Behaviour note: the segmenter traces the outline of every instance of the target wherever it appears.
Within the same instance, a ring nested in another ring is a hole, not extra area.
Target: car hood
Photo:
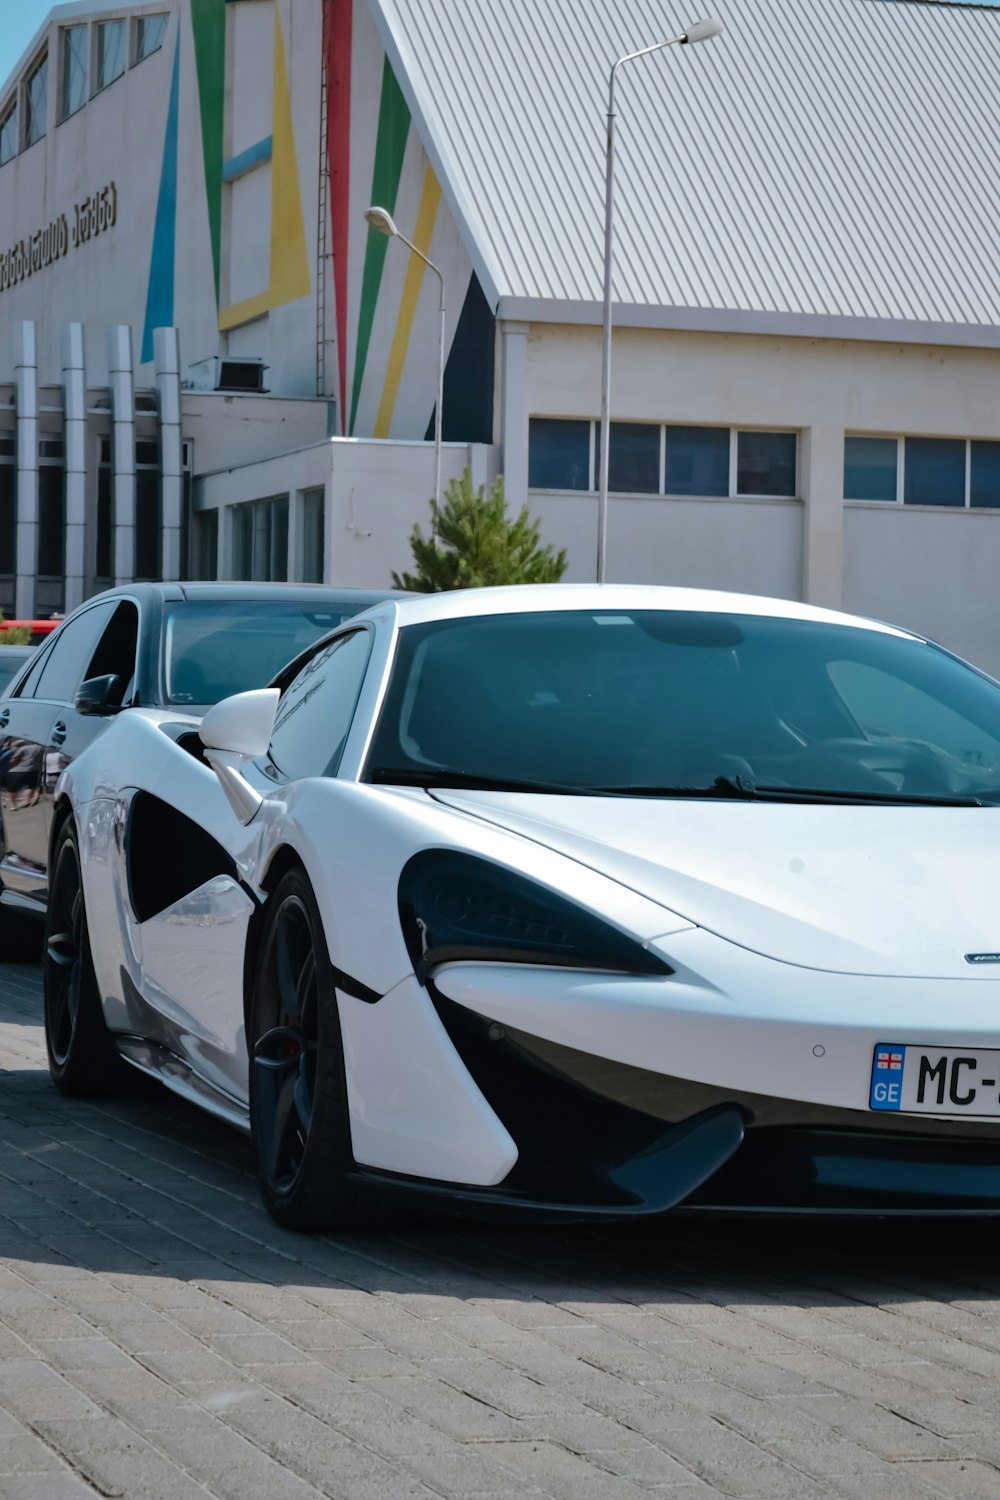
[[[435,792],[438,801],[533,840],[603,873],[697,925],[750,950],[784,962],[815,969],[875,975],[983,979],[1000,977],[1000,809],[888,806],[877,807],[720,802]],[[968,963],[966,954],[980,954],[979,962]]]

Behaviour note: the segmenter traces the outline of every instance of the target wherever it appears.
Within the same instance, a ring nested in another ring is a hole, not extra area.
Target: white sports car
[[[264,1201],[279,1222],[301,1228],[372,1226],[401,1203],[445,1204],[458,1213],[623,1217],[667,1211],[1000,1212],[1000,685],[936,645],[897,628],[786,602],[689,590],[566,585],[462,592],[380,604],[311,647],[271,688],[224,700],[197,723],[177,709],[124,714],[65,770],[56,793],[45,970],[46,1029],[53,1080],[70,1094],[115,1088],[136,1067],[253,1136]]]

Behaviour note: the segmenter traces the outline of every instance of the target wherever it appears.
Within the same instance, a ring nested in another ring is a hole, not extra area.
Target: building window
[[[149,17],[138,17],[136,24],[136,39],[135,60],[137,64],[162,47],[166,34],[168,19],[166,13]]]
[[[16,445],[14,437],[5,435],[0,438],[0,608],[8,615],[14,607],[16,562],[17,484]]]
[[[965,506],[966,456],[966,445],[963,441],[952,439],[906,437],[904,445],[904,499],[906,504],[957,506]]]
[[[74,114],[86,102],[87,84],[87,70],[86,57],[88,28],[82,25],[64,29],[61,33],[61,75],[60,118],[64,119]]]
[[[98,23],[97,32],[97,90],[105,88],[125,72],[126,64],[126,23],[121,21]]]
[[[897,500],[898,440],[893,438],[849,436],[845,439],[844,477],[844,495],[845,499],[891,501]]]
[[[782,432],[740,431],[737,438],[737,495],[794,497],[797,491],[796,459],[797,455],[796,433]]]
[[[192,576],[198,580],[215,580],[218,575],[218,555],[219,513],[218,509],[193,512],[191,520],[192,533]]]
[[[323,583],[324,573],[325,490],[320,488],[304,492],[302,499],[302,529],[303,543],[302,582]]]
[[[24,94],[25,128],[25,148],[29,147],[45,136],[47,127],[48,73],[48,57],[46,53],[26,80]]]
[[[48,612],[62,610],[64,597],[65,549],[65,474],[63,441],[44,437],[39,443],[37,573],[36,610]]]
[[[661,426],[652,424],[612,422],[610,427],[608,488],[618,493],[661,493]],[[595,470],[595,488],[599,488],[599,470]],[[599,465],[599,437],[598,433],[596,461]]]
[[[587,490],[592,467],[593,423],[585,420],[532,418],[529,425],[529,487],[537,489],[570,489]]]
[[[18,146],[18,110],[15,102],[0,119],[0,166],[4,165],[17,154]]]
[[[797,434],[793,432],[737,431],[727,428],[619,422],[611,422],[608,489],[614,493],[709,497],[761,496],[771,498],[794,498],[797,493]],[[529,487],[533,489],[598,489],[599,422],[560,419],[532,418],[529,427]],[[593,486],[587,484],[587,474],[593,475]]]
[[[671,426],[666,427],[666,457],[665,490],[666,495],[723,497],[729,495],[729,480],[731,440],[729,428]]]
[[[95,574],[95,583],[110,583],[114,576],[113,561],[113,524],[111,443],[109,438],[102,438],[100,444],[97,492]]]
[[[156,440],[140,439],[136,442],[135,553],[135,576],[137,580],[159,580],[162,573],[161,548],[162,531],[161,518],[161,485],[159,444]]]
[[[970,506],[1000,508],[1000,441],[972,441],[970,460]]]
[[[233,537],[233,578],[258,581],[288,581],[288,496],[281,497],[235,506],[232,511]]]
[[[845,437],[844,499],[888,501],[910,505],[958,508],[1000,508],[1000,440],[975,440],[923,437],[869,437],[850,435]]]

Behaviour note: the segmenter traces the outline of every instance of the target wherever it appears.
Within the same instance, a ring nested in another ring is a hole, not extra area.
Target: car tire
[[[297,867],[286,870],[267,901],[257,954],[251,1006],[250,1115],[260,1190],[269,1213],[282,1226],[299,1231],[378,1230],[396,1219],[390,1207],[348,1179],[353,1167],[345,1063],[334,975],[316,899],[304,871]]]
[[[104,1019],[93,963],[84,900],[79,842],[74,821],[69,817],[60,828],[54,845],[48,909],[46,916],[43,969],[45,1037],[51,1078],[62,1093],[79,1098],[127,1093],[133,1072],[116,1051]]]

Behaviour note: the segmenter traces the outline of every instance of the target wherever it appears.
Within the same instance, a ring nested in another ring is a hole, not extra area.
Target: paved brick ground
[[[4,1500],[81,1500],[85,1495],[273,1500],[530,1497],[797,1500],[843,1495],[861,1500],[996,1500],[1000,1493],[1000,1226],[693,1227],[678,1221],[636,1231],[530,1232],[431,1225],[394,1237],[327,1240],[281,1233],[259,1209],[245,1143],[170,1097],[117,1105],[70,1104],[52,1091],[44,1068],[38,969],[9,967],[0,974],[0,1497]]]

